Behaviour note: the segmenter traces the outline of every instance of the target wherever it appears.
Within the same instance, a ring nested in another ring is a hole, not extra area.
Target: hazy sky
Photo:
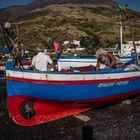
[[[34,0],[0,0],[0,8],[4,8],[12,5],[18,5],[30,3],[30,2]]]
[[[127,3],[129,8],[132,9],[137,10],[135,11],[140,11],[140,0],[113,0],[120,4],[125,5],[123,4]]]
[[[34,0],[0,0],[0,8],[3,8],[11,5],[15,5],[18,4],[18,5],[22,4],[26,4]],[[128,4],[130,9],[133,9],[137,11],[140,11],[140,0],[113,0],[121,4],[123,4],[127,3]]]

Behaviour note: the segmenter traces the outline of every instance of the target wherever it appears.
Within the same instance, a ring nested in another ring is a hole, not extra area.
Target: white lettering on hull
[[[106,83],[102,83],[98,84],[98,87],[107,87],[120,86],[126,85],[130,82],[128,81],[123,81],[121,82],[114,82]]]

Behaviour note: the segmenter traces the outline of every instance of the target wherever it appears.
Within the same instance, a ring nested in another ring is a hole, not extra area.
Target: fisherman
[[[35,56],[33,58],[31,66],[34,70],[35,69],[42,71],[48,71],[48,62],[50,64],[53,69],[55,69],[55,66],[49,55],[44,53],[45,47],[44,45],[40,43],[41,44],[38,44],[37,48],[36,48],[38,52],[39,53]]]
[[[97,58],[96,71],[99,71],[101,65],[104,65],[106,69],[107,68],[124,68],[124,64],[121,62],[119,58],[115,56],[111,53],[104,50],[104,49],[101,48],[97,50],[96,55]]]
[[[24,44],[21,43],[19,47],[20,47],[21,57],[22,60],[26,60],[27,55],[26,57],[25,54],[25,48]]]
[[[17,68],[21,68],[22,67],[21,64],[21,53],[18,43],[15,44],[14,42],[12,48],[13,60],[15,64],[16,67],[17,65]]]

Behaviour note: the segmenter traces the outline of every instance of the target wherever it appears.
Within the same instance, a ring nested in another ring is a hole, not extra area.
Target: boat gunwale
[[[103,69],[99,71],[91,70],[93,71],[86,71],[82,72],[84,71],[79,72],[81,71],[78,71],[74,72],[76,71],[72,72],[71,71],[69,72],[55,71],[43,71],[35,70],[23,69],[19,69],[16,68],[12,69],[6,69],[6,71],[10,71],[21,72],[33,73],[44,74],[66,74],[71,75],[71,74],[75,75],[88,74],[116,74],[120,73],[120,74],[132,72],[132,73],[135,72],[140,72],[140,70],[127,70],[117,69],[119,70],[115,69]]]
[[[60,84],[58,85],[65,84],[93,84],[108,83],[117,82],[128,81],[138,79],[140,79],[140,76],[138,76],[127,78],[111,79],[95,80],[80,80],[72,81],[68,81],[62,80],[64,81],[58,80],[43,80],[37,79],[23,78],[10,76],[6,76],[6,79],[12,81],[25,82],[29,83],[44,84],[54,84],[52,85],[57,84],[57,85]]]

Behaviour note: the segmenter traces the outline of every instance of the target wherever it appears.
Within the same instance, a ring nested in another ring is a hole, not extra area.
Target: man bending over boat
[[[49,55],[44,53],[45,47],[43,44],[38,44],[37,48],[36,48],[38,52],[38,54],[33,57],[32,64],[31,65],[33,69],[36,69],[42,71],[48,71],[48,64],[50,64],[55,70],[55,66]]]
[[[101,65],[104,65],[104,68],[123,68],[124,66],[124,65],[120,60],[119,58],[115,56],[111,53],[104,50],[104,49],[101,48],[97,50],[96,55],[97,58],[96,71],[99,71]]]

